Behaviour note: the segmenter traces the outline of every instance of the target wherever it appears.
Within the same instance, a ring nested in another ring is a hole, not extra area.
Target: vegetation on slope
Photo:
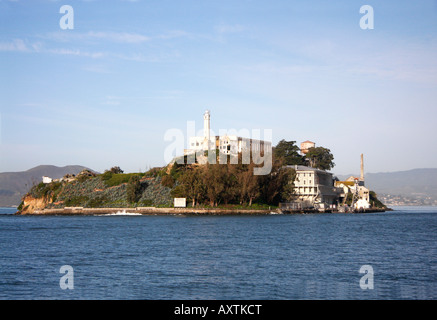
[[[285,165],[304,164],[318,166],[322,169],[329,169],[334,166],[332,153],[328,149],[320,147],[311,149],[310,159],[300,155],[294,141],[281,140],[271,154],[271,171],[264,175],[254,175],[254,168],[266,166],[251,159],[249,164],[244,164],[239,154],[238,164],[231,164],[229,156],[226,164],[220,163],[217,155],[217,164],[182,164],[174,163],[162,168],[154,168],[144,173],[125,173],[118,167],[113,167],[102,174],[98,174],[85,170],[75,177],[64,177],[65,179],[47,184],[41,183],[32,187],[27,195],[36,198],[47,198],[47,208],[80,207],[102,208],[117,207],[123,208],[155,206],[171,207],[175,197],[186,198],[188,206],[213,207],[222,206],[267,208],[292,199],[296,173],[294,169]],[[377,206],[384,207],[372,192],[371,201]],[[270,155],[266,155],[265,159],[269,159]]]

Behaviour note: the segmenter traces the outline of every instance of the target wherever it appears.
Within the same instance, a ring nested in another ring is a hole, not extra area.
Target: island
[[[143,214],[264,214],[313,213],[320,212],[367,212],[384,211],[388,208],[379,201],[376,194],[365,186],[363,153],[361,156],[361,177],[352,176],[341,182],[329,171],[335,166],[334,159],[330,149],[320,146],[309,140],[302,142],[299,149],[295,141],[282,140],[273,148],[271,142],[234,135],[211,136],[210,123],[211,114],[208,109],[204,114],[204,136],[189,137],[189,149],[184,149],[184,155],[172,159],[166,166],[153,168],[143,173],[126,173],[117,165],[100,174],[84,168],[78,175],[67,174],[63,178],[53,180],[49,177],[42,177],[42,182],[33,186],[23,198],[16,214],[33,214],[96,214],[121,212]],[[175,206],[175,199],[184,199],[183,207]]]
[[[272,171],[267,175],[253,175],[254,164],[218,164],[180,164],[174,162],[164,167],[153,168],[143,173],[124,173],[120,167],[115,166],[101,174],[85,169],[76,175],[67,174],[63,178],[53,180],[46,177],[38,184],[34,185],[24,197],[18,208],[17,215],[93,215],[122,213],[129,214],[158,215],[180,214],[203,215],[224,215],[235,214],[242,215],[311,213],[326,212],[365,212],[386,211],[387,207],[378,200],[374,192],[367,193],[365,188],[357,188],[357,183],[336,181],[332,174],[322,170],[300,165],[286,165],[283,158],[273,157]],[[354,207],[353,203],[360,204],[364,197],[368,197],[373,206],[366,208]],[[175,199],[186,199],[185,207],[175,207]],[[303,176],[307,177],[306,185],[315,187],[300,187],[303,183]]]

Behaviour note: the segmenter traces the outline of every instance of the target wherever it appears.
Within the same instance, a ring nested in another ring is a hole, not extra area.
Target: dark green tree
[[[382,208],[386,208],[388,207],[377,198],[377,194],[373,191],[371,191],[369,193],[370,203],[372,206],[373,207]]]
[[[140,177],[136,175],[135,175],[130,178],[128,183],[126,192],[127,200],[128,202],[133,203],[137,202],[141,194],[141,186]]]
[[[113,167],[109,170],[109,171],[114,174],[119,174],[124,172],[119,166],[115,166]]]
[[[334,157],[329,149],[322,147],[313,147],[315,148],[310,148],[306,155],[306,159],[308,160],[310,166],[317,169],[326,170],[328,171],[332,169],[335,165],[334,161]]]
[[[195,166],[184,171],[180,176],[178,180],[180,184],[173,189],[171,193],[173,197],[184,197],[192,201],[192,207],[201,202],[204,197],[205,189],[202,176],[203,174],[204,168]]]
[[[265,202],[269,204],[276,205],[280,202],[289,200],[294,190],[295,170],[290,168],[284,168],[284,158],[277,158],[273,157],[272,169],[270,174],[258,177],[260,178],[261,195]]]
[[[285,162],[285,165],[304,165],[305,163],[305,158],[299,153],[300,151],[299,147],[295,144],[297,142],[295,141],[286,141],[283,139],[275,146],[273,151],[273,155],[277,158],[283,158]]]

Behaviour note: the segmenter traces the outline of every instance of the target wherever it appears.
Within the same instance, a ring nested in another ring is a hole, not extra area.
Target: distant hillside
[[[437,168],[431,168],[427,169],[414,169],[406,171],[379,173],[369,173],[365,174],[365,183],[368,188],[378,193],[396,195],[410,196],[427,195],[437,199]],[[348,178],[350,175],[340,175],[337,177],[341,180]]]
[[[57,179],[62,177],[66,174],[77,174],[84,169],[88,169],[86,167],[74,165],[60,167],[49,165],[41,165],[22,172],[8,172],[0,173],[0,206],[17,206],[21,201],[21,197],[35,184],[42,182],[42,176],[47,176],[53,179]]]

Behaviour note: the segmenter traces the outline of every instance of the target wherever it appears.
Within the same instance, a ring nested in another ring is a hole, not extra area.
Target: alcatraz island
[[[114,166],[101,174],[86,169],[76,175],[65,175],[61,180],[43,176],[40,183],[34,185],[23,197],[16,214],[23,215],[88,215],[121,213],[126,214],[150,214],[157,215],[180,214],[208,214],[213,215],[236,214],[278,214],[336,212],[373,212],[390,210],[377,199],[377,195],[365,186],[364,171],[364,159],[361,153],[361,175],[357,177],[352,176],[342,182],[329,172],[334,166],[334,157],[329,149],[315,144],[312,140],[302,142],[299,149],[295,141],[282,140],[272,148],[271,142],[246,138],[235,135],[210,136],[210,111],[204,113],[204,136],[189,138],[189,149],[184,150],[184,155],[174,159],[164,167],[155,167],[143,173],[124,173],[120,167]],[[269,172],[265,174],[253,174],[264,165],[249,152],[256,151],[265,161],[269,161]]]

